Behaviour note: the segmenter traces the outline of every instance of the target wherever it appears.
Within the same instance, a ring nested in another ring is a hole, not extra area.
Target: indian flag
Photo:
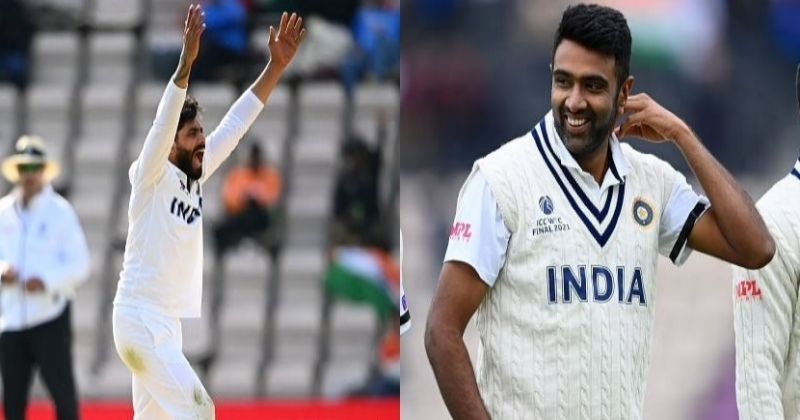
[[[372,305],[382,320],[398,314],[400,271],[399,267],[390,254],[380,249],[349,246],[336,248],[333,254],[332,263],[326,275],[326,283],[328,291],[334,297],[356,303]]]

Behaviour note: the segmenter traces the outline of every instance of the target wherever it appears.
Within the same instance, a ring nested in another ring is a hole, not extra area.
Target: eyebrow
[[[593,82],[602,84],[604,87],[610,85],[609,81],[601,75],[591,74],[580,79],[583,82]],[[557,69],[553,71],[553,76],[563,76],[572,79],[576,77],[571,73],[562,69]]]

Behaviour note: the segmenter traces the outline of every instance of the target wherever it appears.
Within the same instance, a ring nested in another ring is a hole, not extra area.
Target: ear
[[[176,152],[177,146],[177,134],[176,136],[171,147],[170,152],[168,158],[171,162],[172,161]]]
[[[621,115],[624,113],[624,108],[626,104],[634,83],[634,76],[629,76],[623,83],[619,91],[619,95],[617,101],[618,114]]]

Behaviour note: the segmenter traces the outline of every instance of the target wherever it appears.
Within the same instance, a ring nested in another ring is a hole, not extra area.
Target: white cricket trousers
[[[199,378],[182,352],[182,336],[180,319],[165,316],[131,306],[123,305],[114,305],[113,316],[113,334],[116,350],[122,361],[132,373],[132,397],[134,409],[134,420],[170,419],[179,420],[206,420],[215,418],[214,406]]]

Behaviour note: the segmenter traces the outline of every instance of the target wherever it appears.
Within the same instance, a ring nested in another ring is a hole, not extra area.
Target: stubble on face
[[[618,114],[617,103],[621,90],[621,83],[615,83],[616,77],[614,59],[584,47],[570,40],[563,40],[554,53],[551,99],[555,130],[571,154],[578,160],[592,155],[607,142],[611,135]]]

